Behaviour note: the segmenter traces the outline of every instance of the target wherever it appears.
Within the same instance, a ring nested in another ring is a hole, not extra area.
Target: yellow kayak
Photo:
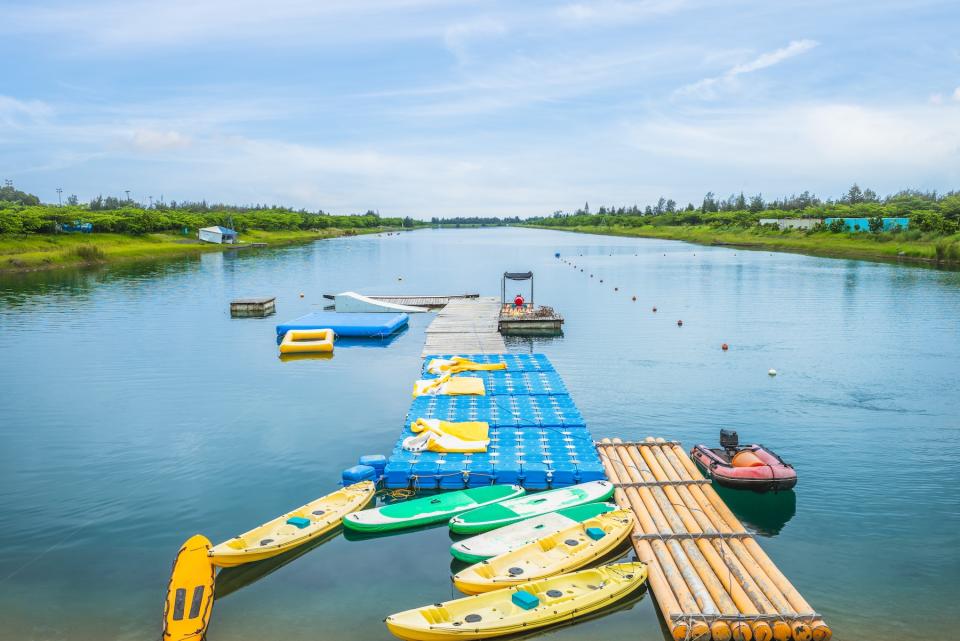
[[[515,585],[581,568],[615,550],[631,533],[634,523],[633,513],[628,510],[617,510],[601,514],[515,549],[468,567],[453,577],[454,585],[465,594],[476,594]]]
[[[194,535],[183,544],[178,553],[173,566],[164,609],[163,641],[199,641],[204,638],[212,611],[214,591],[215,569],[208,557],[211,544],[207,538],[201,535]]]
[[[339,526],[343,516],[363,508],[374,496],[376,489],[372,481],[364,481],[349,486],[313,501],[234,538],[213,547],[209,554],[212,561],[217,566],[230,567],[265,559],[278,555],[314,539]]]
[[[612,604],[625,597],[641,585],[647,578],[647,566],[639,561],[597,567],[562,575],[397,613],[386,618],[385,622],[391,633],[402,639],[413,641],[452,641],[464,639],[481,639],[513,634],[568,621],[587,615]]]

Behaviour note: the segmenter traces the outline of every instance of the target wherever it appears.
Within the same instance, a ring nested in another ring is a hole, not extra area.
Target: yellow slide
[[[473,453],[486,452],[489,444],[489,424],[485,422],[450,422],[437,419],[425,419],[421,418],[411,423],[411,429],[418,435],[404,439],[403,448],[408,451],[417,452],[426,451],[446,453]]]
[[[507,369],[507,364],[503,362],[499,363],[479,363],[459,356],[455,356],[450,359],[432,359],[427,366],[427,371],[432,374],[438,375],[445,374],[454,374],[466,371],[490,371],[503,370]]]
[[[449,373],[435,379],[421,379],[414,382],[413,398],[426,395],[485,395],[485,387],[482,379],[475,377],[453,377]]]

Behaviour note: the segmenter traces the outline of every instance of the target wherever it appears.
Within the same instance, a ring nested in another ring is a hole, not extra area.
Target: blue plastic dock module
[[[409,316],[405,313],[390,314],[380,313],[348,313],[326,312],[313,312],[276,326],[277,335],[282,336],[292,329],[332,329],[337,336],[348,337],[382,337],[392,334],[407,324]]]
[[[410,488],[451,490],[497,483],[518,483],[530,490],[541,490],[605,478],[603,467],[583,418],[569,394],[563,380],[543,354],[507,354],[503,355],[463,355],[478,362],[508,362],[508,370],[469,373],[483,378],[487,389],[486,396],[423,396],[413,399],[400,435],[383,472],[387,488]],[[432,418],[456,422],[485,420],[490,426],[490,443],[486,453],[413,453],[402,450],[403,439],[412,435],[410,423],[419,418]]]

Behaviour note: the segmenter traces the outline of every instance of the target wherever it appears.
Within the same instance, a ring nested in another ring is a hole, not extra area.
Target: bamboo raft
[[[622,507],[632,509],[637,518],[632,542],[638,558],[648,564],[648,581],[670,633],[675,640],[722,641],[829,641],[833,632],[777,568],[711,486],[677,442],[649,438],[639,443],[605,439],[596,445],[609,480],[616,486],[616,501]]]

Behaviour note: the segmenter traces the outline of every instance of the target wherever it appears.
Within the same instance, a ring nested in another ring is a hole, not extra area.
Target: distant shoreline
[[[353,235],[398,231],[393,228],[375,228],[371,229],[340,229],[271,231],[251,230],[240,234],[241,244],[216,244],[200,242],[195,238],[173,233],[156,233],[140,235],[105,233],[48,235],[44,234],[0,235],[0,274],[30,272],[54,269],[107,265],[123,262],[197,255],[210,252],[253,249],[254,243],[265,243],[267,247],[273,247]]]
[[[708,246],[724,246],[744,249],[793,253],[825,257],[890,262],[907,262],[941,268],[955,269],[960,266],[960,239],[957,235],[937,241],[913,240],[908,241],[890,240],[878,240],[870,234],[837,234],[826,232],[808,234],[798,231],[776,232],[762,232],[746,229],[715,228],[706,226],[667,226],[617,227],[524,225],[530,228],[614,236],[652,238],[683,241]]]

